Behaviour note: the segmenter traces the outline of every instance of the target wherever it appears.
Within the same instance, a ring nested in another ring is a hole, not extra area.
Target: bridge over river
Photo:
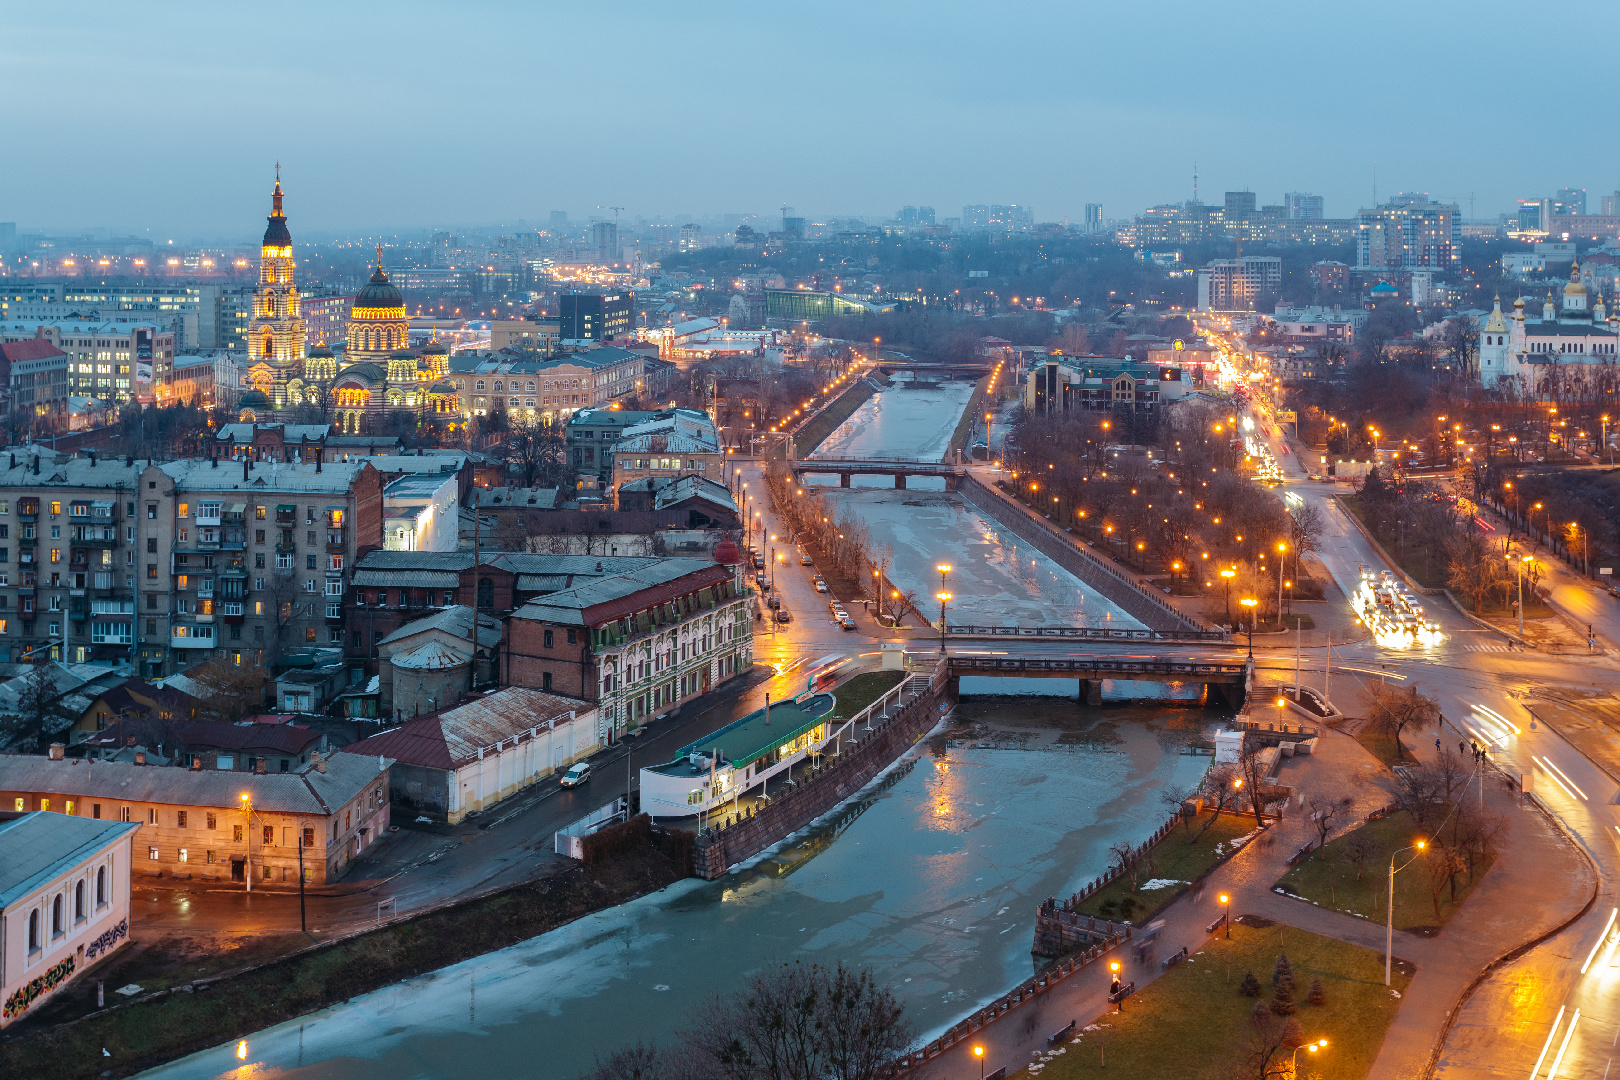
[[[795,480],[802,483],[804,475],[839,475],[841,487],[851,487],[851,478],[856,475],[893,476],[896,489],[906,489],[908,476],[943,477],[947,492],[956,490],[958,479],[966,472],[962,467],[950,464],[903,459],[813,457],[808,459],[796,460],[792,463]]]

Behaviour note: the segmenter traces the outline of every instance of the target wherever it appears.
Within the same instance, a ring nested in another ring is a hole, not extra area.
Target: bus
[[[811,666],[808,676],[805,693],[812,694],[824,691],[832,685],[856,658],[849,656],[832,655],[823,658]]]

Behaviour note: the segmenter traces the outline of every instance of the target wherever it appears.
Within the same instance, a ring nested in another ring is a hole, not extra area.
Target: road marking
[[[1464,651],[1478,653],[1505,653],[1513,651],[1511,647],[1506,645],[1464,645]]]
[[[1593,947],[1586,961],[1580,970],[1580,974],[1584,975],[1587,971],[1598,950],[1606,940],[1610,930],[1614,925],[1617,915],[1620,915],[1620,908],[1611,909],[1611,914],[1608,919],[1603,932]]]

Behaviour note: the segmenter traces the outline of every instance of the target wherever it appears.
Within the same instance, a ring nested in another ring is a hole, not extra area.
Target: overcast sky
[[[27,230],[98,226],[185,238],[253,239],[262,229],[274,162],[280,158],[294,235],[545,221],[548,211],[644,217],[775,211],[784,202],[812,219],[838,214],[885,215],[910,202],[952,217],[969,201],[1031,204],[1038,220],[1080,219],[1085,202],[1102,202],[1111,218],[1190,196],[1195,161],[1205,202],[1245,186],[1269,203],[1291,190],[1323,194],[1328,216],[1349,216],[1377,194],[1423,189],[1485,217],[1567,185],[1587,188],[1591,212],[1620,179],[1596,85],[1569,73],[1607,71],[1613,5],[1565,1],[1542,60],[1516,45],[1536,21],[1522,4],[1436,0],[1350,4],[1181,2],[825,2],[817,4],[592,2],[170,4],[12,3],[0,23],[0,61],[9,131],[0,177],[0,218]]]

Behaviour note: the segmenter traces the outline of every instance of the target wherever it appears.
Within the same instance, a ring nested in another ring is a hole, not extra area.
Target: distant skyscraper
[[[611,222],[596,222],[591,227],[591,238],[596,257],[600,262],[607,263],[619,262],[620,256],[620,249],[617,224]]]
[[[1224,216],[1229,220],[1239,220],[1254,217],[1257,207],[1255,193],[1247,191],[1229,191],[1225,193]]]
[[[1306,193],[1291,192],[1286,194],[1284,202],[1287,218],[1291,220],[1319,220],[1324,217],[1323,206],[1323,197]]]
[[[1461,217],[1458,205],[1429,202],[1426,193],[1402,193],[1383,206],[1358,211],[1357,219],[1357,267],[1363,269],[1427,269],[1450,270],[1460,261]]]
[[[1620,216],[1620,190],[1611,195],[1604,195],[1600,197],[1600,213],[1605,216]],[[0,229],[5,228],[1,224]]]
[[[553,231],[565,230],[569,227],[568,215],[567,211],[559,210],[551,210],[549,216],[549,229]]]
[[[1102,231],[1104,225],[1103,210],[1103,205],[1098,203],[1087,203],[1084,208],[1084,227],[1086,232],[1091,233]]]
[[[1563,188],[1556,192],[1553,199],[1554,204],[1553,213],[1563,215],[1582,215],[1586,214],[1587,196],[1585,189],[1569,188]]]
[[[6,253],[17,249],[16,234],[16,224],[12,222],[0,222],[0,253]]]
[[[701,245],[701,226],[693,222],[681,225],[678,245],[680,251],[690,251],[698,249]]]
[[[935,224],[935,211],[933,207],[927,206],[920,207],[907,205],[896,214],[896,222],[901,225],[912,226],[931,226]]]

